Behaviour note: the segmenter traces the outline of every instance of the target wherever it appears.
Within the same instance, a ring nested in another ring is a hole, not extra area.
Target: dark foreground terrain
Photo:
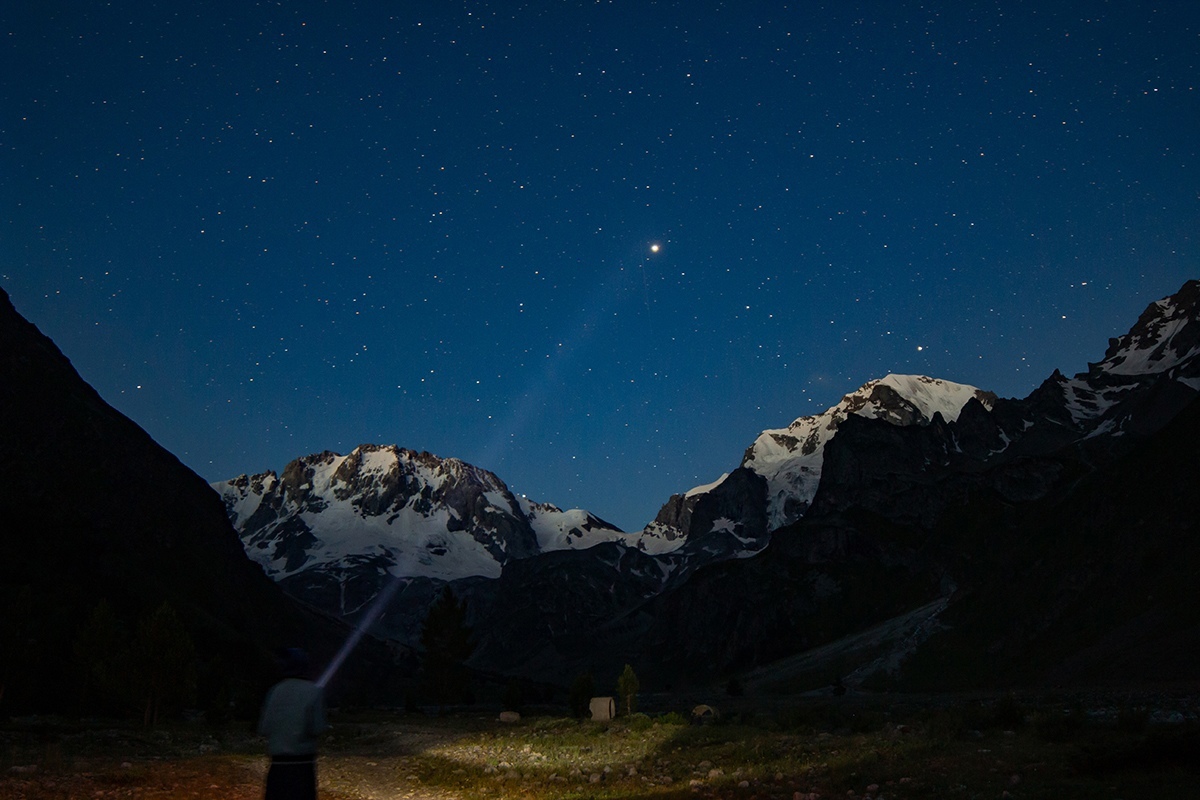
[[[790,699],[784,705],[730,698],[720,721],[693,726],[679,713],[628,716],[607,724],[536,715],[506,725],[482,710],[440,716],[372,711],[334,713],[319,767],[323,798],[795,798],[1161,798],[1195,797],[1200,783],[1200,697],[1189,689],[1159,691],[937,697],[855,695]],[[244,723],[217,727],[182,724],[151,730],[110,722],[19,717],[0,725],[0,798],[258,798],[266,766],[261,742]]]

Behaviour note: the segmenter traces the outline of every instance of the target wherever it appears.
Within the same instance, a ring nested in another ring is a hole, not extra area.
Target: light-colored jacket
[[[268,754],[272,756],[286,755],[291,756],[315,755],[317,750],[317,736],[327,728],[322,688],[310,681],[296,678],[287,678],[276,685],[267,693],[257,731],[268,738]]]

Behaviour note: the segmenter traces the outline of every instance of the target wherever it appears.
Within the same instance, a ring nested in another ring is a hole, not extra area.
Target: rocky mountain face
[[[994,394],[969,386],[924,376],[890,375],[867,383],[821,414],[801,417],[785,428],[763,431],[745,453],[740,467],[766,479],[766,493],[763,507],[756,510],[756,516],[765,515],[765,527],[754,540],[763,547],[767,541],[762,535],[796,521],[806,513],[816,494],[823,472],[825,448],[846,420],[851,417],[881,420],[894,427],[927,426],[937,417],[944,421],[956,419],[965,405],[973,400],[989,410],[997,399]],[[659,513],[654,523],[662,537],[692,538],[709,533],[713,520],[704,516],[694,518],[693,509],[712,493],[719,493],[727,476],[714,483],[672,497]]]
[[[1023,400],[996,399],[989,410],[981,403],[966,403],[957,420],[937,420],[931,425],[899,428],[854,419],[825,450],[825,467],[828,477],[813,500],[813,513],[827,514],[854,507],[868,509],[897,520],[910,516],[929,527],[947,506],[961,504],[974,492],[989,491],[1011,503],[1031,502],[1045,495],[1062,477],[1063,465],[1056,455],[1068,447],[1078,451],[1093,466],[1099,466],[1128,451],[1147,436],[1162,428],[1195,398],[1200,380],[1200,283],[1191,280],[1175,295],[1151,304],[1127,335],[1111,340],[1104,358],[1070,379],[1056,372]]]
[[[274,675],[274,647],[301,644],[311,649],[316,660],[330,657],[350,631],[333,619],[296,605],[247,558],[222,504],[207,484],[131,421],[104,402],[51,341],[16,311],[6,293],[0,291],[0,534],[4,554],[0,568],[0,712],[90,710],[92,698],[80,688],[80,657],[75,649],[82,627],[101,602],[110,609],[116,629],[136,633],[140,621],[166,602],[176,613],[198,651],[197,704],[244,700],[252,709],[260,702],[262,685]],[[381,658],[390,658],[370,644],[366,649]],[[367,664],[359,660],[347,673]]]

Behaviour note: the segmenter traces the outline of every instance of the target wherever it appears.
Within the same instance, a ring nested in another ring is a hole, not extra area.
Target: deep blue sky
[[[1153,301],[1200,274],[1200,2],[1173,2],[531,2],[8,3],[0,13],[0,283],[103,396],[210,481],[275,468],[310,452],[384,442],[460,458],[493,470],[516,491],[566,507],[584,507],[628,529],[640,528],[669,496],[732,469],[759,431],[834,405],[844,393],[888,372],[924,373],[1023,397],[1053,370],[1080,372]]]

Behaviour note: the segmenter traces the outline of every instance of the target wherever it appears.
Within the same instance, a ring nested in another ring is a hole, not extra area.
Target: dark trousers
[[[316,800],[316,755],[312,754],[299,756],[283,755],[272,756],[271,763],[266,779],[265,800]]]

